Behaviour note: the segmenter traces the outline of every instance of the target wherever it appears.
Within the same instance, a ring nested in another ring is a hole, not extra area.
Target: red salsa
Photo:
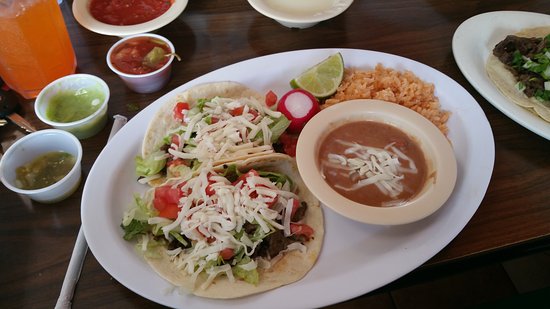
[[[113,66],[118,70],[124,73],[138,75],[153,72],[161,68],[168,62],[170,58],[169,56],[172,52],[169,46],[164,42],[158,39],[150,37],[137,37],[125,41],[114,49],[110,56],[110,60]]]
[[[95,19],[101,22],[112,25],[133,25],[143,23],[152,20],[161,15],[169,9],[172,4],[172,0],[92,0],[90,3],[90,13]]]

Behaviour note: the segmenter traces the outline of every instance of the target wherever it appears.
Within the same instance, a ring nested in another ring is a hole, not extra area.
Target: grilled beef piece
[[[257,227],[256,225],[249,222],[246,222],[243,224],[243,228],[246,233],[250,235],[254,234],[255,231]]]
[[[169,147],[170,149],[170,144],[163,144],[160,148],[161,151],[168,152]]]
[[[539,75],[530,71],[522,71],[516,74],[516,79],[521,82],[522,82],[525,87],[524,92],[527,97],[532,97],[536,94],[537,90],[544,90],[544,82],[543,78]]]
[[[303,202],[301,202],[300,206],[296,211],[294,215],[291,219],[292,222],[296,222],[300,221],[304,217],[305,213],[307,210],[307,203]]]
[[[493,50],[493,55],[495,56],[502,62],[508,66],[512,66],[514,55],[513,55],[516,50],[520,52],[524,56],[531,58],[534,54],[540,53],[545,46],[545,41],[541,38],[530,38],[520,37],[512,35],[508,35],[505,39],[497,44]]]
[[[493,50],[493,55],[497,57],[513,74],[517,81],[522,82],[525,87],[524,94],[529,97],[533,97],[538,90],[544,90],[544,79],[538,74],[522,68],[515,67],[513,66],[514,54],[517,50],[522,55],[531,59],[536,54],[541,53],[546,45],[546,41],[541,38],[530,38],[520,37],[512,35],[508,35],[505,39],[497,44]]]
[[[284,232],[282,230],[278,230],[264,238],[254,254],[254,257],[259,256],[267,258],[272,258],[276,256],[289,245],[292,241],[284,236]]]
[[[175,239],[171,241],[168,245],[168,249],[171,250],[173,250],[179,247],[184,249],[186,248],[190,248],[191,246],[191,242],[185,235],[181,235],[183,238],[187,243],[187,245],[184,245],[177,240]]]

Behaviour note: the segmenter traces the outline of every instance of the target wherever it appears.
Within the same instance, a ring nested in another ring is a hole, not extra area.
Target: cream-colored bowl
[[[62,200],[68,197],[78,188],[81,178],[82,147],[78,139],[70,133],[61,130],[53,129],[47,129],[34,132],[18,140],[11,146],[7,150],[0,161],[0,180],[7,188],[14,192],[27,196],[36,201],[43,203],[54,203]],[[76,160],[74,165],[67,175],[55,183],[43,188],[30,190],[23,189],[18,187],[16,181],[16,169],[43,154],[51,151],[64,151],[74,156]]]
[[[140,24],[123,26],[112,25],[101,22],[95,19],[89,12],[89,7],[91,0],[74,0],[72,7],[73,14],[78,23],[89,30],[100,34],[116,36],[122,37],[141,33],[152,32],[166,25],[174,20],[181,14],[188,4],[188,0],[174,0],[170,8],[165,13],[154,19]]]
[[[322,21],[330,19],[342,13],[352,4],[353,0],[248,0],[249,4],[257,11],[263,15],[272,19],[289,28],[309,28]]]
[[[301,132],[298,140],[296,158],[299,171],[305,183],[312,192],[322,203],[336,212],[351,219],[369,224],[390,225],[405,224],[423,219],[438,210],[447,200],[453,191],[457,175],[457,163],[451,144],[435,125],[419,114],[405,107],[392,103],[376,100],[352,100],[337,104],[321,111],[310,120]],[[404,131],[418,142],[426,158],[428,166],[428,174],[433,173],[420,192],[410,200],[397,206],[381,207],[370,206],[358,203],[346,198],[333,189],[324,179],[318,164],[318,152],[321,140],[333,129],[346,122],[362,120],[377,121],[392,125]]]

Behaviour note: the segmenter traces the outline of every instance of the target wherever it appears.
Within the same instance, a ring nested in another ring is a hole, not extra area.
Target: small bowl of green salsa
[[[110,92],[106,83],[101,79],[95,76],[87,74],[74,74],[63,77],[52,82],[41,91],[36,100],[35,105],[35,110],[36,114],[40,120],[54,128],[64,130],[73,134],[80,139],[84,139],[92,136],[101,131],[107,122],[107,109]]]
[[[80,142],[73,134],[57,129],[48,129],[35,132],[21,138],[8,148],[0,161],[0,180],[6,187],[16,193],[24,195],[38,202],[45,203],[55,203],[68,197],[78,188],[81,178],[81,170],[82,148]]]

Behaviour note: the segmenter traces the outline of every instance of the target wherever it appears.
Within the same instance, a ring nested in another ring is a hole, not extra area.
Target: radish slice
[[[300,132],[310,118],[311,119],[320,109],[319,103],[317,100],[312,94],[302,89],[294,89],[284,94],[278,104],[277,110],[286,116],[291,122],[287,130],[292,133],[296,133]]]

